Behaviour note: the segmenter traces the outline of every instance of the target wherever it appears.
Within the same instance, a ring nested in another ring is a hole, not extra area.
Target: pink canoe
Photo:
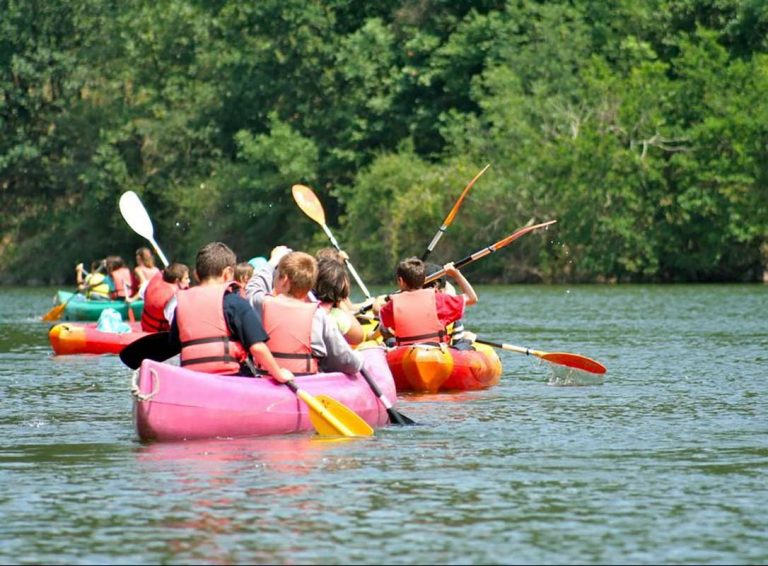
[[[143,440],[169,441],[173,440],[278,435],[313,430],[307,407],[287,386],[279,384],[270,379],[212,375],[193,371],[169,364],[145,360],[134,374],[132,390],[134,398],[134,419],[139,438]],[[373,427],[386,425],[389,421],[386,409],[360,374],[350,376],[342,373],[324,373],[312,376],[296,377],[296,385],[313,395],[327,394],[354,411]],[[387,364],[384,348],[372,348],[361,352],[365,360],[364,366],[387,398],[396,399],[394,380]]]

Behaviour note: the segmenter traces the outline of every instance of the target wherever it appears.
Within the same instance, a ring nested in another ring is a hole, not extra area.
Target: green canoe
[[[92,300],[86,299],[84,295],[78,294],[72,298],[73,293],[60,290],[57,294],[57,298],[59,305],[68,301],[61,320],[70,321],[97,321],[102,311],[107,308],[113,308],[122,316],[123,320],[129,320],[128,310],[129,304],[124,301],[100,300]],[[143,300],[136,300],[130,304],[130,307],[134,314],[135,320],[140,320],[143,309]]]

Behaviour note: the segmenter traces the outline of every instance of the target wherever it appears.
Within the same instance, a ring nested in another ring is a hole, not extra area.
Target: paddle
[[[105,283],[103,281],[88,286],[84,289],[76,289],[66,301],[55,306],[42,316],[42,321],[55,321],[60,319],[69,303],[71,301],[77,296],[80,291],[86,292]],[[103,263],[100,263],[95,273],[99,273],[103,267]]]
[[[178,344],[174,345],[169,341],[170,332],[164,331],[149,334],[132,342],[128,345],[120,352],[119,356],[122,362],[131,369],[138,369],[144,359],[149,359],[162,362],[180,353]]]
[[[292,185],[292,194],[294,199],[301,210],[310,218],[321,226],[335,248],[341,252],[341,248],[326,223],[324,210],[318,198],[310,187],[298,184]],[[344,261],[351,274],[367,298],[371,298],[369,291],[348,259]]]
[[[284,384],[291,389],[309,408],[310,420],[319,435],[336,436],[340,435],[348,437],[357,436],[372,436],[374,432],[372,427],[356,413],[341,403],[332,398],[325,395],[313,396],[306,391],[299,388],[293,381],[289,381]]]
[[[455,217],[469,191],[478,179],[490,166],[490,164],[488,164],[475,176],[465,188],[438,230],[421,258],[425,262],[444,233],[445,233]]]
[[[546,227],[556,222],[556,220],[552,220],[544,223],[528,226],[520,229],[503,239],[460,260],[454,264],[456,268],[461,268],[506,246],[520,237],[536,229]],[[425,285],[445,275],[445,270],[441,269],[425,278]]]
[[[608,370],[600,363],[587,357],[577,354],[558,352],[550,353],[508,344],[502,344],[484,340],[476,339],[477,343],[483,344],[509,351],[536,356],[546,361],[596,374],[604,374]]]
[[[169,263],[162,251],[159,247],[154,238],[154,232],[151,220],[144,206],[136,193],[132,191],[127,191],[121,195],[119,202],[119,206],[121,214],[127,223],[136,233],[149,241],[157,253],[163,263],[164,267],[168,267]]]
[[[408,417],[397,411],[389,400],[383,393],[366,368],[362,367],[360,371],[375,395],[379,398],[386,409],[390,419],[391,424],[403,425],[416,425],[417,423]]]

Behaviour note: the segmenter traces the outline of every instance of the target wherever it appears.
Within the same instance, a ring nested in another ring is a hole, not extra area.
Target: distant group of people
[[[143,297],[142,329],[152,332],[167,331],[172,348],[180,353],[180,365],[202,372],[238,375],[269,375],[283,383],[298,375],[337,371],[352,374],[362,368],[362,357],[353,347],[380,335],[389,346],[418,343],[449,344],[459,348],[472,347],[460,324],[466,307],[478,301],[475,290],[451,262],[442,267],[411,257],[400,262],[396,270],[398,292],[366,302],[379,324],[376,332],[367,332],[356,316],[362,309],[350,301],[351,284],[346,266],[347,255],[332,248],[322,248],[314,256],[280,245],[273,249],[268,260],[260,258],[238,264],[234,252],[223,242],[211,242],[197,252],[194,274],[198,284],[190,287],[190,271],[186,265],[174,263],[162,270],[157,269],[149,248],[137,249],[135,269],[131,272],[116,255],[92,264],[90,274],[77,265],[78,285],[90,297],[132,300]],[[425,286],[426,277],[441,270],[456,282],[462,293],[457,295],[444,276]]]

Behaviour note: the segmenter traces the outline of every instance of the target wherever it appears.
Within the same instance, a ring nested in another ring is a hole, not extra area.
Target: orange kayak
[[[406,391],[435,393],[439,391],[484,389],[495,385],[499,382],[502,371],[501,361],[496,353],[491,347],[480,344],[474,344],[475,350],[458,350],[451,348],[417,344],[406,346],[401,346],[390,349],[387,354],[387,360],[394,377],[397,392]]]
[[[96,323],[76,323],[68,322],[54,325],[49,331],[49,340],[55,355],[86,354],[119,354],[125,346],[150,333],[141,331],[141,323],[130,323],[132,328],[131,332],[121,334],[101,331],[96,328]]]

